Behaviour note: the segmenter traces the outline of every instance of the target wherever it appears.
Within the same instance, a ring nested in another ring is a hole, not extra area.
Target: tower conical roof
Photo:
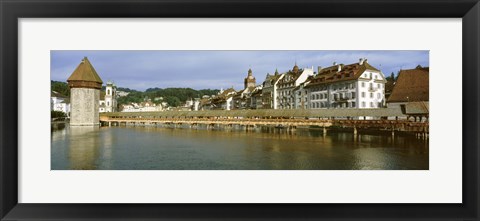
[[[90,62],[87,57],[84,57],[81,62],[74,71],[68,79],[67,81],[88,81],[92,82],[103,83],[103,82]]]
[[[74,87],[101,88],[101,86],[103,82],[90,62],[87,57],[84,57],[81,62],[73,72],[67,80],[67,83],[68,81],[70,87]]]

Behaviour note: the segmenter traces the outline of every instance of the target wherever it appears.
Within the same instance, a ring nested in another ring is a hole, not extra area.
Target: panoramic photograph
[[[254,50],[250,51],[234,50],[51,50],[50,54],[51,160],[51,170],[429,170],[429,50]]]

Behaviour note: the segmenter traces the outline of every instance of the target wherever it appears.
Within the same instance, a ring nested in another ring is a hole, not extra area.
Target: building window
[[[380,99],[381,98],[381,94],[379,93],[377,93],[377,99]]]
[[[362,92],[362,98],[365,98],[365,92]]]
[[[370,107],[373,108],[374,107],[373,102],[370,102]]]
[[[382,107],[382,103],[380,101],[378,104],[378,107]]]
[[[370,93],[370,98],[373,98],[374,97],[373,93]]]
[[[365,107],[366,106],[365,102],[362,102],[362,107]]]
[[[107,89],[107,95],[110,95],[110,91],[111,90]]]
[[[355,92],[351,92],[351,99],[355,99]]]
[[[363,87],[365,87],[365,82],[362,82],[361,85]]]
[[[107,106],[110,106],[110,104],[108,100],[107,102]]]
[[[355,102],[351,102],[351,107],[353,108],[357,107],[355,105],[357,104]]]

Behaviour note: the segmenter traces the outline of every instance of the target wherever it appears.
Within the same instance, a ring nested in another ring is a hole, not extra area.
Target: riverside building
[[[325,68],[318,67],[318,72],[305,87],[309,96],[308,105],[309,109],[330,108],[380,108],[385,106],[385,92],[384,94],[386,79],[382,72],[368,63],[367,60],[362,58],[356,63],[345,65],[334,62],[332,66]]]
[[[265,109],[277,109],[277,91],[278,83],[284,76],[284,74],[279,74],[277,69],[274,74],[274,75],[267,74],[266,78],[263,84],[262,95],[262,104],[263,102],[262,108]]]
[[[314,72],[312,67],[312,69],[305,68],[300,70],[296,63],[292,70],[289,70],[279,82],[278,81],[276,104],[277,109],[295,109],[295,98],[294,89],[302,83],[306,81],[309,76],[313,76]]]

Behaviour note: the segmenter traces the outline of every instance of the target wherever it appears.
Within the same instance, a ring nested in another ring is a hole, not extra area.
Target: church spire
[[[295,60],[295,65],[292,70],[292,72],[297,73],[299,72],[299,66],[298,68],[297,63]]]
[[[245,89],[251,87],[255,87],[256,83],[256,80],[254,76],[253,75],[251,68],[249,68],[247,76],[244,80],[244,85]]]

